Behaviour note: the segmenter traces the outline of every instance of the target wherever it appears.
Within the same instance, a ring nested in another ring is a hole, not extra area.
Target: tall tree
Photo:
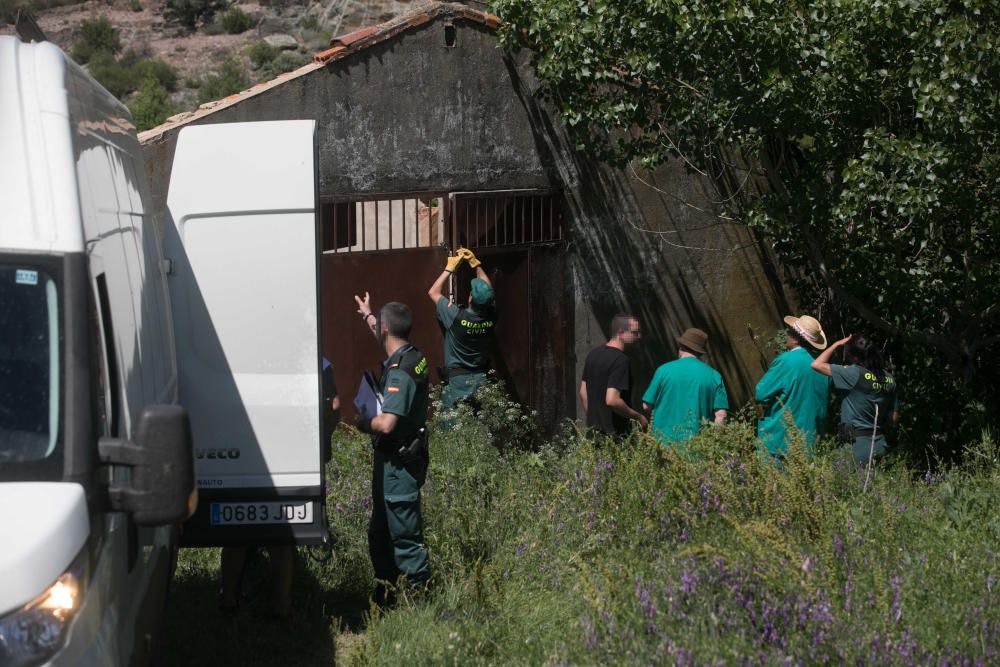
[[[652,166],[674,158],[713,178],[723,192],[728,214],[748,223],[770,239],[783,264],[819,278],[821,286],[871,328],[944,359],[956,386],[965,386],[987,365],[993,383],[997,378],[996,363],[986,364],[987,352],[1000,344],[1000,153],[1000,4],[994,0],[740,0],[495,0],[503,24],[500,38],[509,46],[531,48],[543,93],[556,105],[580,146],[607,160]],[[753,179],[733,178],[734,163],[754,165],[765,187],[752,188]]]

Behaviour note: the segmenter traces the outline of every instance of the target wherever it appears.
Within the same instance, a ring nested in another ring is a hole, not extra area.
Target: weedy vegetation
[[[403,596],[395,607],[383,612],[369,606],[366,598],[374,583],[367,555],[366,526],[370,506],[370,447],[367,439],[345,428],[336,433],[328,473],[328,511],[333,549],[301,549],[295,594],[298,618],[289,626],[260,621],[254,611],[265,604],[267,579],[262,555],[247,587],[256,589],[245,613],[228,620],[214,611],[218,556],[214,550],[182,550],[169,609],[169,663],[394,665],[735,664],[995,664],[1000,643],[1000,606],[994,603],[1000,535],[1000,450],[989,432],[966,448],[962,465],[919,471],[900,457],[878,466],[865,488],[865,473],[829,441],[810,462],[797,446],[781,471],[757,457],[751,425],[737,422],[702,432],[681,455],[638,433],[621,444],[585,438],[571,426],[554,438],[541,438],[531,418],[494,383],[482,392],[479,417],[465,407],[447,432],[434,422],[430,474],[423,492],[427,541],[432,554],[433,586],[425,595]]]

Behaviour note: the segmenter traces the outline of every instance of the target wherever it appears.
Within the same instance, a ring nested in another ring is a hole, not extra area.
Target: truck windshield
[[[32,266],[0,262],[0,468],[16,468],[18,463],[27,464],[45,461],[56,453],[59,434],[60,334],[57,285],[47,272]]]

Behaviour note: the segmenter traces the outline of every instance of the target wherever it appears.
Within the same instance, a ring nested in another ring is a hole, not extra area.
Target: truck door
[[[317,213],[317,168],[314,120],[197,125],[180,131],[168,191],[164,236],[177,354],[179,401],[189,412],[193,434],[200,501],[197,512],[184,528],[182,540],[186,545],[310,544],[322,541],[326,536],[325,497],[321,450],[321,365],[318,302],[319,251]]]

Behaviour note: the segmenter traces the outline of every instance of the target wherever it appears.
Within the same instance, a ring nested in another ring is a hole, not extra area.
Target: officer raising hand
[[[497,319],[493,286],[481,263],[472,251],[466,248],[459,248],[456,255],[448,257],[445,268],[428,291],[428,296],[435,305],[437,318],[444,337],[444,365],[442,380],[445,384],[442,394],[442,409],[449,410],[460,401],[471,398],[483,381],[490,365],[490,353]],[[463,261],[476,271],[476,277],[471,281],[469,301],[464,308],[450,302],[443,292],[448,279]]]
[[[428,403],[428,363],[423,354],[408,341],[412,325],[411,311],[405,304],[394,302],[384,304],[377,318],[372,311],[367,291],[363,300],[355,295],[359,313],[388,356],[382,365],[380,389],[383,399],[381,415],[358,415],[357,427],[360,431],[371,434],[374,451],[372,483],[373,512],[369,526],[369,550],[376,577],[381,582],[375,596],[378,605],[387,602],[386,593],[402,574],[408,586],[417,587],[425,586],[430,573],[428,555],[422,532],[420,490],[425,480],[429,458],[425,426]]]

